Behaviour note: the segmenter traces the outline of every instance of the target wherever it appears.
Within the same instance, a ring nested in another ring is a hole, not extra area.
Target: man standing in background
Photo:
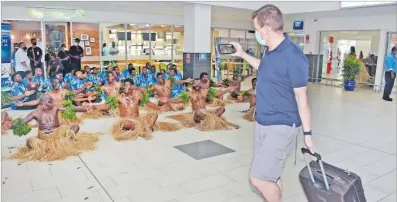
[[[391,53],[388,54],[385,59],[385,82],[386,82],[384,90],[383,99],[383,100],[388,101],[392,101],[392,98],[390,98],[390,94],[391,94],[393,87],[395,81],[397,64],[396,58],[397,48],[395,45],[391,50]]]
[[[269,202],[281,202],[282,196],[282,190],[281,177],[284,161],[299,133],[301,125],[303,127],[305,144],[313,154],[314,148],[311,135],[311,120],[306,91],[307,91],[309,65],[307,58],[299,47],[287,37],[283,33],[284,20],[282,12],[275,5],[265,5],[252,14],[253,23],[256,31],[255,35],[259,44],[263,46],[267,45],[268,47],[264,54],[262,60],[253,57],[243,51],[240,44],[236,43],[232,43],[236,49],[236,53],[231,55],[240,57],[244,59],[257,70],[256,108],[255,117],[256,123],[255,127],[253,159],[251,164],[250,173],[250,180],[253,186],[257,188],[265,199]]]
[[[36,66],[42,68],[42,64],[41,61],[43,54],[43,53],[40,47],[37,46],[37,42],[35,38],[32,38],[31,40],[32,46],[27,49],[27,56],[29,57],[30,61],[30,66],[33,73],[34,74]]]
[[[79,45],[80,41],[79,37],[78,39],[77,37],[74,42],[74,45],[70,47],[69,52],[70,59],[71,63],[71,65],[70,65],[72,70],[80,70],[81,68],[81,59],[83,56],[83,48]]]
[[[19,74],[22,78],[22,80],[25,76],[25,72],[29,70],[30,70],[30,64],[29,59],[26,52],[27,48],[23,41],[19,43],[19,47],[17,50],[15,54],[15,72]]]

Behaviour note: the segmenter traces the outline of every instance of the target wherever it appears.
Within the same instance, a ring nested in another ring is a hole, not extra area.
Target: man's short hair
[[[257,19],[257,22],[260,27],[269,26],[272,30],[277,31],[282,31],[283,29],[284,24],[283,15],[279,8],[273,5],[269,4],[268,4],[255,11],[252,15],[252,19]]]
[[[32,71],[31,70],[27,70],[26,72],[25,70],[25,75],[28,75],[32,73]]]
[[[80,41],[80,39],[79,38],[75,38],[75,41],[79,43]]]
[[[131,84],[132,85],[134,85],[134,83],[133,79],[128,78],[123,81],[125,85],[126,81],[127,82]]]
[[[203,71],[200,75],[200,79],[201,79],[206,75],[208,75],[208,73],[204,72]]]
[[[393,52],[397,50],[397,46],[393,46],[395,47],[392,47],[391,52]]]
[[[160,73],[157,73],[156,77],[163,76],[163,73],[159,72]]]
[[[20,42],[18,45],[18,46],[20,49],[23,43],[24,45],[24,42]]]
[[[252,78],[251,83],[253,83],[257,81],[257,78]]]
[[[21,76],[21,74],[17,72],[15,73],[11,76],[12,81],[14,82],[15,81],[15,77],[18,75]]]

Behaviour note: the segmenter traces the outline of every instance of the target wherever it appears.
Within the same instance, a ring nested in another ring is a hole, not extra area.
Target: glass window
[[[173,29],[173,37],[171,40],[171,41],[173,44],[173,63],[177,65],[178,70],[181,72],[183,72],[183,60],[184,42],[184,27],[182,26],[174,26]]]
[[[80,40],[80,45],[83,49],[84,50],[83,55],[83,57],[81,61],[82,69],[85,65],[89,65],[91,67],[100,67],[100,54],[101,56],[100,49],[99,30],[99,26],[98,24],[90,23],[72,23],[72,38],[71,42],[72,44],[75,38],[79,38],[81,41]]]
[[[151,43],[151,47],[153,51],[153,55],[151,57],[151,63],[156,66],[157,71],[159,71],[161,65],[161,70],[163,67],[165,68],[167,64],[171,62],[171,54],[175,55],[175,51],[171,49],[173,45],[172,37],[173,39],[172,32],[173,27],[169,25],[151,25],[151,38],[152,36]]]
[[[127,64],[133,64],[137,71],[140,72],[142,67],[150,60],[149,37],[150,24],[129,24],[127,27]]]
[[[125,28],[125,24],[105,23],[100,23],[101,39],[102,49],[101,56],[102,54],[101,60],[102,66],[112,66],[110,67],[118,66],[122,71],[126,66],[126,42],[128,38],[128,34],[126,40],[125,35],[126,30]]]

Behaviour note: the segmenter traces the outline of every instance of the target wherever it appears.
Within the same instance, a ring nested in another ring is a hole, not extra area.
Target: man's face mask
[[[36,41],[32,41],[32,45],[37,45],[37,42]]]
[[[260,45],[264,46],[266,45],[266,41],[265,40],[261,38],[261,32],[263,32],[263,27],[258,31],[257,29],[255,32],[255,36],[257,41]]]
[[[26,51],[27,49],[26,45],[25,47],[24,45],[23,50]]]

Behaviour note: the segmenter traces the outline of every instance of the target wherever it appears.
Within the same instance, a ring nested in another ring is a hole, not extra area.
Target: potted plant
[[[356,84],[356,80],[355,82],[356,77],[360,72],[360,61],[354,56],[349,56],[344,60],[343,73],[344,85],[344,89],[347,91],[354,91]]]

